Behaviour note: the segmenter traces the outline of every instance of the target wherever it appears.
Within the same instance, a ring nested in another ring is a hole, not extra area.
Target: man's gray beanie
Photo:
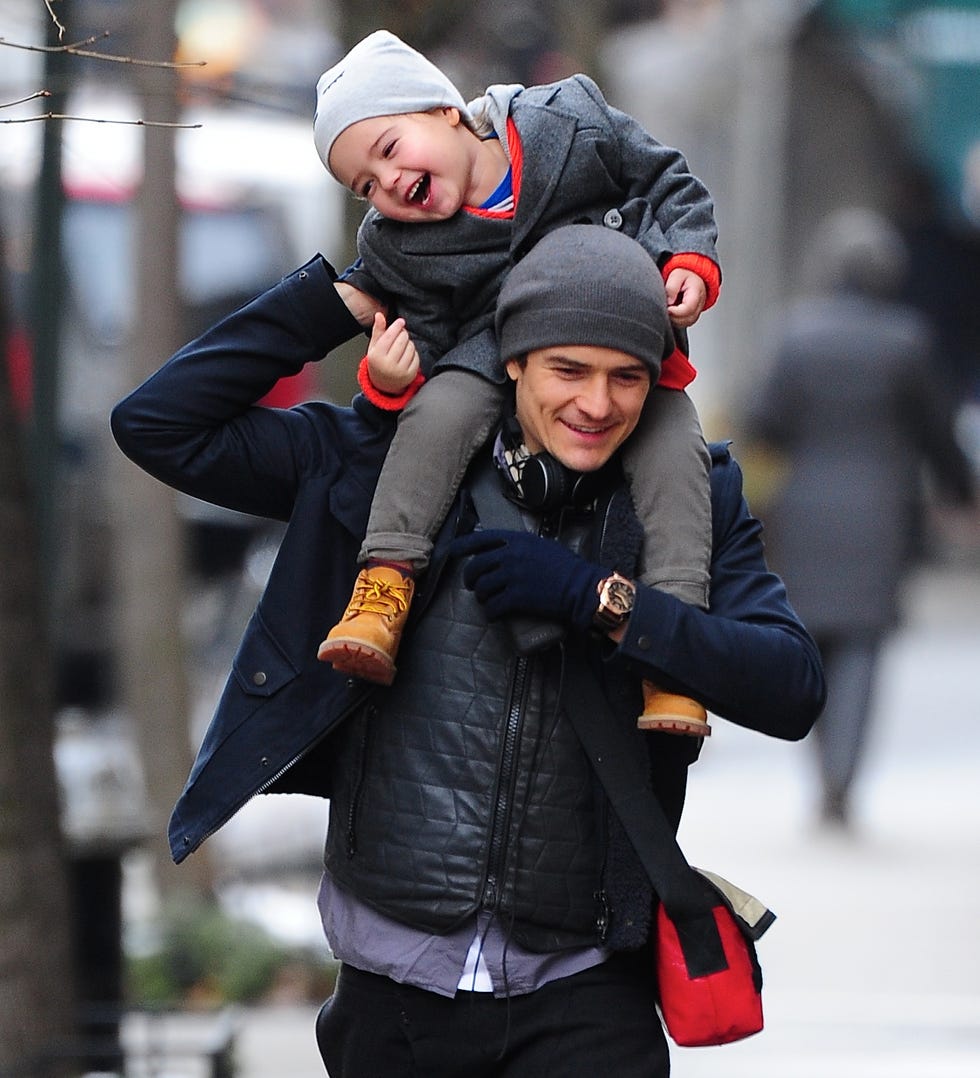
[[[652,256],[633,238],[601,225],[568,225],[546,235],[508,274],[499,296],[496,314],[496,330],[502,359],[508,360],[538,349],[564,345],[602,346],[625,352],[647,363],[656,381],[663,356],[673,351],[674,340],[666,311],[664,283]]]
[[[321,75],[317,84],[314,123],[314,141],[319,156],[330,172],[329,154],[335,140],[347,127],[362,120],[381,116],[414,113],[447,106],[458,108],[464,117],[468,117],[466,104],[457,88],[433,63],[388,31],[378,30],[364,38],[339,61]]]

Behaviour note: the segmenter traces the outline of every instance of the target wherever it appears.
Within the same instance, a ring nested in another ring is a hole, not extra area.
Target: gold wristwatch
[[[595,627],[606,633],[614,631],[624,624],[633,610],[635,599],[635,586],[633,582],[614,571],[611,575],[600,581],[597,587],[598,599],[598,606],[593,619]]]

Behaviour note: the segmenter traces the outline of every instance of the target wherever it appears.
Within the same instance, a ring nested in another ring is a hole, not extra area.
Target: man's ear
[[[508,376],[513,382],[517,383],[522,368],[521,364],[515,359],[506,360],[505,369]]]
[[[461,114],[459,108],[452,106],[444,106],[441,110],[451,126],[454,127],[458,126],[461,120]]]

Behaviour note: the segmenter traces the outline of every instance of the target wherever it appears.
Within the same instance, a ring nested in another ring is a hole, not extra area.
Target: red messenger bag
[[[775,920],[775,915],[756,899],[718,876],[689,866],[659,801],[645,782],[642,762],[633,742],[617,722],[595,680],[587,674],[587,654],[570,654],[575,646],[569,638],[564,705],[611,802],[659,897],[655,926],[655,959],[662,1017],[669,1036],[680,1046],[720,1045],[748,1037],[763,1029],[762,975],[754,944]]]
[[[763,1016],[761,992],[762,978],[754,943],[773,921],[774,915],[759,902],[727,881],[710,873],[702,873],[718,893],[718,904],[711,909],[724,957],[724,968],[690,968],[682,940],[685,929],[672,921],[662,903],[657,909],[656,963],[661,1009],[667,1031],[679,1046],[719,1045],[742,1039],[763,1030]],[[733,900],[738,895],[743,913],[738,912]]]

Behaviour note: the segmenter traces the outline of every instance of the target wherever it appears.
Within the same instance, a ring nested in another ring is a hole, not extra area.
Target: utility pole
[[[36,188],[30,298],[32,352],[33,406],[30,436],[30,457],[36,490],[37,525],[45,599],[50,599],[51,582],[55,577],[55,535],[60,502],[58,466],[59,440],[59,369],[62,317],[65,295],[62,249],[62,226],[64,199],[62,184],[62,139],[63,121],[54,119],[43,122],[41,166]],[[47,99],[48,112],[65,114],[70,74],[70,59],[64,52],[50,51],[45,54],[44,79],[51,96]],[[61,44],[54,20],[47,20],[46,46],[54,51]],[[70,17],[71,0],[65,0],[59,8],[60,18]],[[48,600],[45,611],[50,619],[51,607]]]
[[[119,664],[123,709],[134,719],[149,799],[149,840],[158,887],[165,893],[180,889],[201,890],[204,884],[193,867],[177,874],[166,845],[166,821],[192,763],[189,730],[190,696],[182,630],[185,559],[184,532],[173,492],[132,467],[119,456],[118,482],[113,484],[119,498],[116,514],[120,603]],[[144,174],[138,197],[135,245],[136,310],[129,381],[134,386],[146,378],[182,343],[178,282],[179,209],[176,188],[176,127],[144,126]],[[148,119],[174,125],[179,121],[175,68],[137,65],[133,72],[141,114]],[[167,61],[174,57],[176,0],[162,0],[138,8],[137,56]]]
[[[21,430],[14,415],[2,348],[7,341],[6,296],[0,281],[0,543],[6,563],[0,577],[0,866],[0,981],[4,988],[0,1019],[0,1069],[2,1073],[66,1075],[71,1067],[67,1054],[75,1022],[67,861],[60,829],[58,788],[54,764],[54,718],[50,583],[53,578],[58,449],[57,378],[63,279],[61,256],[61,124],[53,120],[44,124],[42,170],[37,190],[29,313],[34,365],[33,409],[29,429]],[[66,93],[67,69],[63,53],[48,52],[44,74],[52,112],[61,112]],[[58,45],[56,29],[49,22],[46,45]]]

